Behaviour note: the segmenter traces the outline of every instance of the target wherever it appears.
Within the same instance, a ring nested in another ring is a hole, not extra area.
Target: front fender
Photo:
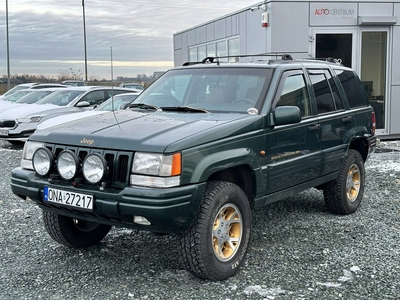
[[[193,170],[190,182],[203,182],[207,180],[211,175],[219,171],[241,165],[250,165],[253,170],[260,168],[257,163],[256,155],[251,149],[247,148],[237,148],[239,149],[234,149],[222,151],[205,156],[197,162]]]

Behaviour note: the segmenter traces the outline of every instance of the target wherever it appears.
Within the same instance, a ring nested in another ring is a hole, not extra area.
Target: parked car
[[[61,87],[59,88],[67,87],[67,85],[60,84],[56,83],[23,83],[25,84],[20,84],[12,88],[2,95],[0,95],[0,100],[1,100],[5,97],[14,93],[17,91],[25,89],[39,89],[44,88]]]
[[[66,81],[62,81],[61,84],[72,86],[84,86],[86,85],[84,81],[80,80],[64,80]]]
[[[0,112],[4,112],[7,110],[16,108],[20,107],[17,105],[27,104],[31,104],[35,103],[54,92],[60,90],[59,86],[58,88],[31,89],[21,90],[14,93],[8,96],[4,99],[9,101],[0,101]]]
[[[143,85],[139,83],[121,83],[119,86],[121,87],[133,89],[143,91],[144,89]]]
[[[47,129],[47,128],[61,125],[65,125],[75,120],[84,119],[108,112],[117,110],[126,109],[130,103],[132,103],[140,93],[138,92],[128,92],[130,93],[119,94],[111,97],[107,100],[94,109],[82,112],[63,115],[62,118],[56,117],[50,118],[38,123],[36,131]]]
[[[247,251],[251,248],[252,219],[252,210],[296,194],[310,188],[321,189],[327,210],[336,214],[348,215],[354,213],[362,202],[365,183],[364,163],[375,149],[376,142],[374,113],[362,84],[355,71],[330,61],[306,60],[294,60],[287,54],[278,60],[275,53],[271,59],[265,58],[256,62],[221,62],[219,58],[207,58],[203,62],[186,64],[168,71],[139,95],[128,109],[105,114],[98,118],[76,121],[68,126],[53,127],[34,133],[25,144],[20,167],[13,169],[11,177],[11,190],[21,198],[33,202],[42,209],[44,228],[56,242],[72,248],[92,246],[102,240],[114,225],[158,233],[180,235],[180,255],[189,271],[200,278],[212,280],[224,280],[235,274],[244,263]]]
[[[22,89],[8,95],[0,99],[0,107],[5,104],[9,104],[11,102],[15,102],[20,99],[20,98],[33,91],[35,90],[33,89]]]
[[[96,87],[86,86],[84,87],[69,87],[56,92],[46,97],[34,104],[19,106],[18,108],[10,109],[4,112],[0,113],[0,139],[12,142],[24,142],[36,129],[38,123],[52,117],[58,117],[66,114],[80,112],[86,110],[90,110],[102,103],[112,95],[131,92],[133,90],[116,87]]]

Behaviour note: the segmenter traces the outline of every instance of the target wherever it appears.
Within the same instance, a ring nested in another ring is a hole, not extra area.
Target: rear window
[[[336,69],[334,70],[338,77],[342,85],[350,106],[352,108],[357,107],[364,106],[368,105],[368,102],[365,91],[357,75],[352,71]]]

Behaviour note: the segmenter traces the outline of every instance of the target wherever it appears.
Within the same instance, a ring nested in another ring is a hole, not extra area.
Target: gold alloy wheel
[[[225,204],[219,211],[215,218],[214,223],[212,234],[212,240],[214,253],[217,258],[222,261],[226,261],[232,258],[238,250],[241,240],[243,229],[243,221],[240,212],[236,206],[232,204]]]
[[[354,202],[356,200],[360,190],[361,180],[361,174],[359,168],[356,164],[352,164],[348,171],[346,183],[346,191],[347,197],[350,202]]]

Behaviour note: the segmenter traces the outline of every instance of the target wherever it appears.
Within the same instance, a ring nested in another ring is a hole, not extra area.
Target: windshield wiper
[[[149,110],[158,110],[158,107],[156,106],[144,103],[133,103],[128,106],[130,108],[137,108]]]
[[[197,112],[204,113],[208,113],[210,112],[206,110],[201,108],[197,108],[186,106],[179,106],[175,107],[162,107],[160,108],[164,111],[174,111],[191,112]]]

